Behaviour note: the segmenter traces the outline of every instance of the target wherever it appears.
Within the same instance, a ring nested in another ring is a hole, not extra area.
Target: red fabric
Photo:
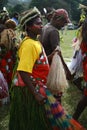
[[[74,127],[74,130],[84,130],[86,129],[75,120],[73,119],[71,119],[70,122]],[[71,128],[71,130],[72,130],[72,129]]]
[[[12,53],[10,50],[9,52],[7,52],[5,56],[0,60],[0,69],[3,74],[5,79],[6,79],[7,83],[10,84],[12,79],[12,75],[14,62],[13,60]]]
[[[43,82],[43,84],[46,84],[48,72],[49,72],[49,65],[46,57],[43,51],[42,52],[40,56],[37,60],[33,68],[33,71],[30,78],[31,78],[31,81],[32,79],[31,77],[33,76],[33,79],[35,82],[36,85],[37,83],[38,85],[39,81]],[[20,75],[18,74],[20,73],[16,73],[15,77],[13,78],[16,79],[15,85],[18,86],[24,87],[25,85]],[[44,96],[46,96],[43,90],[42,91],[42,87],[40,90],[42,94],[43,93]],[[43,86],[41,84],[40,82],[40,86]]]
[[[47,59],[43,51],[41,55],[40,56],[40,57],[35,64],[33,70],[32,75],[35,79],[38,78],[42,79],[44,83],[46,83],[49,70],[49,64],[47,63]]]
[[[32,75],[35,77],[33,78],[38,78],[38,77],[44,80],[45,84],[47,79],[46,78],[48,74],[49,71],[47,70],[49,70],[48,65],[41,65],[39,64],[34,67]]]
[[[54,126],[53,129],[54,130],[60,130],[58,127]]]
[[[83,73],[84,79],[87,83],[87,55],[83,61]],[[85,56],[83,55],[87,53],[87,44],[85,43],[81,43],[81,44],[82,55]]]
[[[87,96],[87,88],[85,88],[84,91],[84,95]]]

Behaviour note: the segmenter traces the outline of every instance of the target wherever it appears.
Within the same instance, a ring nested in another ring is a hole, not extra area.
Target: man
[[[69,22],[70,22],[67,11],[63,9],[59,9],[55,10],[49,23],[44,26],[42,31],[41,38],[40,39],[43,45],[46,52],[47,56],[51,54],[56,48],[59,44],[60,47],[60,38],[58,30],[59,30],[63,27]]]
[[[70,22],[70,21],[67,11],[64,9],[56,9],[58,10],[54,10],[54,12],[53,12],[49,23],[46,24],[43,28],[42,33],[40,39],[41,42],[44,48],[47,55],[48,56],[55,50],[57,46],[60,46],[60,37],[59,33],[58,29],[59,30],[63,27],[68,23]],[[59,54],[61,57],[61,59],[63,63],[65,70],[67,74],[67,79],[70,79],[71,77],[70,71],[69,70],[63,59],[61,52],[59,52]],[[55,95],[55,96],[58,100],[59,101],[61,102],[61,97],[62,93],[61,92],[57,94],[59,95]]]
[[[13,15],[12,19],[16,24],[16,25],[20,24],[18,22],[19,15],[16,11]]]

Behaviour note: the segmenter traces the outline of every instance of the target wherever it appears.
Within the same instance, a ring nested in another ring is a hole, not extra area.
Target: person
[[[55,9],[51,7],[48,7],[43,9],[43,13],[45,17],[46,21],[47,19],[47,24],[51,22],[50,21],[55,10]]]
[[[84,88],[82,84],[83,84],[83,72],[82,61],[83,57],[82,59],[82,54],[80,46],[82,40],[81,35],[81,31],[82,27],[80,26],[77,31],[76,36],[72,41],[73,44],[72,45],[74,51],[73,56],[70,63],[68,67],[69,67],[69,71],[70,69],[72,76],[73,74],[73,78],[72,83],[74,83],[77,88],[81,91],[83,92],[84,90]]]
[[[18,58],[17,62],[18,66],[16,65],[14,72],[14,77],[12,83],[12,87],[11,91],[12,95],[11,106],[10,111],[9,130],[39,130],[37,129],[46,130],[73,130],[75,128],[71,117],[66,114],[63,109],[59,102],[58,102],[50,92],[46,86],[47,75],[48,75],[49,70],[49,66],[47,58],[44,50],[42,45],[37,38],[37,37],[41,32],[42,28],[42,24],[41,17],[39,10],[35,7],[22,13],[20,21],[20,25],[21,25],[23,29],[27,31],[27,34],[25,38],[24,38],[18,51]],[[50,59],[51,59],[53,55],[50,55]]]
[[[16,44],[15,41],[16,37],[15,32],[13,28],[14,27],[15,29],[16,25],[15,22],[11,21],[7,12],[4,11],[5,12],[1,11],[0,16],[1,14],[0,21],[0,71],[3,73],[4,77],[6,80],[8,84],[9,88],[10,88],[11,81],[12,75],[13,67],[15,63],[15,57],[14,53],[15,45]],[[7,13],[7,16],[6,14]]]
[[[9,28],[15,31],[16,27],[16,23],[11,19],[9,17],[8,21],[7,19],[4,25],[8,28]]]
[[[80,47],[81,49],[82,55],[82,59],[83,71],[84,85],[84,93],[83,97],[82,97],[77,105],[77,107],[73,115],[73,118],[77,120],[78,120],[81,115],[86,107],[87,105],[87,66],[86,68],[87,64],[87,54],[86,56],[87,50],[87,36],[86,38],[87,34],[87,18],[86,18],[83,23],[82,26],[81,33],[80,31],[81,35],[80,39],[81,37],[81,40],[82,38]]]
[[[70,22],[67,11],[63,9],[58,9],[54,11],[51,17],[53,18],[50,19],[50,23],[45,25],[43,28],[42,33],[40,39],[41,42],[44,47],[44,48],[46,52],[47,56],[51,54],[53,51],[54,50],[56,49],[57,45],[60,45],[60,38],[58,30],[59,30],[69,22]]]
[[[16,24],[17,26],[18,24],[19,13],[18,12],[14,12],[13,17],[11,18]]]
[[[68,17],[68,12],[64,9],[59,9],[51,11],[52,13],[51,12],[50,22],[49,22],[43,27],[42,32],[40,38],[40,40],[45,50],[47,56],[48,56],[55,50],[57,46],[60,46],[60,37],[59,33],[58,29],[59,30],[63,27],[69,22],[70,22],[69,15]],[[61,51],[60,52],[61,58],[65,69],[67,74],[67,79],[70,79],[71,77],[71,76],[70,72],[63,58]],[[57,95],[53,95],[61,102],[61,100],[62,92],[58,92],[58,93]]]
[[[14,30],[16,26],[15,22],[10,19],[9,14],[7,10],[3,10],[1,11],[0,12],[0,100],[2,105],[4,104],[8,104],[10,101],[10,90],[12,78],[12,75],[15,62],[16,57],[16,53],[15,49],[16,45],[16,39],[15,30]]]

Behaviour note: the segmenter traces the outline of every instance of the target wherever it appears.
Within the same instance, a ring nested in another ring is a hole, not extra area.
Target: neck
[[[37,39],[37,35],[31,32],[28,32],[28,36],[33,39],[36,40]]]
[[[51,20],[50,24],[55,27],[56,27],[56,26],[55,22],[52,22]]]
[[[62,28],[59,26],[58,25],[56,22],[52,21],[49,23],[57,29],[60,30]]]

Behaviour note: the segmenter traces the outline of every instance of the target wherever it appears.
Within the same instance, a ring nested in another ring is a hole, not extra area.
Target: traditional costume
[[[32,81],[35,88],[35,91],[46,97],[46,99],[44,105],[39,105],[35,99],[33,95],[29,90],[29,88],[25,85],[20,76],[18,72],[16,72],[15,76],[14,74],[12,93],[12,99],[13,101],[11,105],[10,117],[9,130],[40,130],[38,129],[45,130],[83,130],[82,126],[81,126],[74,120],[70,116],[66,114],[64,110],[60,104],[53,96],[47,88],[46,85],[47,76],[49,71],[49,66],[46,55],[45,54],[41,44],[39,42],[28,37],[26,37],[23,41],[21,45],[18,53],[19,63],[17,69],[19,72],[19,70],[31,73],[31,76],[29,76],[30,80]]]

